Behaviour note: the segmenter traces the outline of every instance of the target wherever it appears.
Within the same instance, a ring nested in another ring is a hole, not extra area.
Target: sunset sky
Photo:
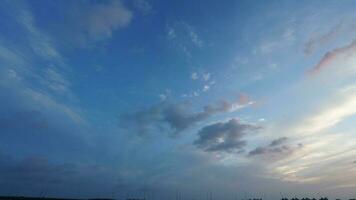
[[[91,197],[123,198],[147,196],[148,200],[175,199],[178,192],[183,199],[204,200],[211,194],[213,199],[230,200],[258,197],[266,199],[278,199],[282,196],[347,198],[356,197],[356,0],[323,1],[286,0],[282,1],[234,0],[180,0],[54,1],[36,0],[32,1],[4,0],[0,2],[0,195],[15,195],[86,198]]]

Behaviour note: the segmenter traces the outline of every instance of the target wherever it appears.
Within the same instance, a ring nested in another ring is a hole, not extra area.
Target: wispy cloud
[[[355,91],[347,94],[343,94],[339,96],[340,100],[337,102],[328,105],[324,108],[312,115],[303,120],[303,123],[296,127],[295,131],[305,134],[314,134],[332,127],[336,125],[346,119],[356,114],[356,96]]]
[[[344,24],[340,23],[338,25],[331,27],[331,29],[327,32],[326,33],[315,36],[309,39],[305,45],[304,49],[304,53],[307,55],[309,55],[313,53],[317,48],[321,47],[335,39],[339,34],[341,32],[342,26]]]
[[[177,22],[167,27],[167,37],[174,46],[178,48],[189,57],[193,56],[192,55],[192,50],[197,49],[204,47],[204,42],[193,26],[185,22]]]
[[[356,52],[356,41],[353,41],[352,43],[346,46],[338,48],[335,49],[326,53],[316,66],[315,66],[310,70],[310,74],[316,74],[322,71],[326,68],[336,67],[342,63],[345,66],[339,67],[339,71],[343,71],[355,70],[356,66],[355,67],[355,62],[352,61],[356,60],[353,58]],[[347,67],[351,68],[348,70]],[[346,62],[346,67],[345,65]]]
[[[19,22],[25,29],[28,33],[27,35],[30,42],[30,45],[35,53],[40,56],[42,57],[42,59],[48,60],[56,63],[57,64],[63,64],[63,58],[57,50],[53,41],[49,36],[45,34],[40,30],[36,27],[35,20],[32,14],[28,10],[24,9],[22,10],[21,10],[19,15],[17,18]]]
[[[296,32],[293,27],[287,27],[284,31],[279,33],[276,37],[270,38],[265,38],[260,42],[258,46],[257,45],[253,51],[254,54],[260,53],[258,54],[269,54],[273,53],[277,51],[280,51],[285,48],[292,45],[295,41],[296,35],[295,37]],[[242,61],[242,63],[246,64],[246,62],[243,58],[243,60],[239,60],[240,62]]]
[[[153,12],[153,6],[148,2],[150,1],[144,0],[134,0],[133,2],[136,9],[138,10],[145,15],[149,14]]]

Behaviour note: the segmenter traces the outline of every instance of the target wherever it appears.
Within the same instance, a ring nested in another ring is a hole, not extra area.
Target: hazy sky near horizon
[[[184,199],[206,199],[207,192],[212,192],[215,199],[227,199],[251,197],[280,198],[280,194],[291,197],[327,195],[331,197],[350,198],[356,194],[356,0],[328,1],[271,1],[201,1],[122,0],[112,1],[33,1],[5,0],[0,2],[0,195],[19,195],[69,197],[140,197],[145,194],[148,199],[174,199],[178,190]]]

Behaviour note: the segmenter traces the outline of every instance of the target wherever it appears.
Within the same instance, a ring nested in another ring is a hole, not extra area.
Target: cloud
[[[66,65],[66,60],[58,50],[56,41],[53,39],[36,25],[36,20],[32,13],[26,8],[19,9],[18,14],[15,19],[19,22],[19,25],[25,30],[24,35],[28,40],[26,45],[31,47],[33,52],[29,53],[24,53],[16,50],[17,58],[12,56],[11,63],[22,62],[21,65],[11,65],[14,66],[9,69],[16,78],[26,81],[34,85],[40,84],[43,86],[42,90],[46,90],[46,92],[64,96],[68,98],[74,98],[75,95],[72,92],[70,88],[72,84],[65,74],[70,68]],[[33,67],[33,66],[45,61],[47,64],[42,67]],[[7,52],[1,52],[2,54]]]
[[[76,47],[92,47],[99,43],[100,44],[112,38],[117,31],[129,25],[134,16],[133,11],[126,7],[121,0],[114,1],[108,0],[110,1],[79,1],[69,2],[66,6],[67,9],[64,13],[63,17],[66,21],[59,21],[55,27],[57,31],[52,33],[63,40],[65,40],[66,44],[65,48],[68,48],[68,46],[73,45]],[[144,4],[137,3],[132,5],[138,9],[146,9]]]
[[[165,94],[159,94],[159,97],[161,101],[165,101],[167,99],[167,95]]]
[[[317,182],[330,181],[332,176],[336,177],[343,173],[347,174],[351,177],[354,177],[354,172],[350,172],[351,168],[346,161],[355,156],[353,149],[355,145],[354,134],[351,128],[354,121],[354,117],[356,113],[356,92],[355,88],[356,62],[355,56],[356,50],[355,41],[346,44],[338,48],[332,49],[322,57],[318,63],[309,72],[308,77],[297,84],[295,88],[291,90],[292,96],[289,96],[290,100],[294,98],[293,105],[303,102],[302,111],[298,108],[292,112],[288,111],[292,116],[292,123],[287,120],[282,120],[287,126],[282,124],[273,131],[279,132],[283,132],[283,135],[292,136],[303,145],[293,145],[289,142],[280,145],[278,149],[275,149],[269,145],[258,147],[250,152],[250,158],[255,158],[261,160],[272,160],[277,162],[269,162],[266,166],[270,172],[283,180],[299,182]]]
[[[194,81],[199,81],[199,82],[204,84],[201,89],[197,89],[196,91],[190,92],[190,94],[186,94],[182,96],[184,97],[194,97],[198,96],[204,92],[206,92],[211,89],[211,88],[215,83],[215,81],[209,81],[211,78],[211,73],[205,72],[192,72],[190,76],[190,78]]]
[[[25,35],[29,38],[31,49],[39,56],[43,59],[50,61],[56,64],[61,65],[63,64],[63,58],[60,53],[59,53],[55,47],[55,43],[54,42],[48,35],[44,33],[39,29],[36,26],[34,17],[31,12],[25,9],[24,9],[19,12],[19,14],[17,17],[17,21],[22,25],[27,32],[29,34]]]
[[[153,10],[152,6],[148,1],[144,0],[134,0],[134,4],[135,8],[144,14],[144,15],[152,13],[152,9]]]
[[[202,90],[203,92],[207,92],[210,88],[210,86],[208,85],[204,85],[203,89]]]
[[[254,102],[248,95],[241,93],[236,101],[229,102],[225,100],[222,100],[214,105],[208,105],[204,107],[204,111],[205,110],[208,112],[214,113],[227,112],[234,112],[236,111],[252,105],[255,104],[255,100]]]
[[[46,157],[29,155],[30,156],[13,156],[0,153],[0,182],[1,186],[0,191],[3,195],[20,196],[53,196],[65,198],[75,197],[79,198],[88,197],[97,197],[99,191],[107,194],[112,193],[112,188],[118,185],[119,179],[121,186],[125,185],[125,182],[121,180],[120,174],[113,172],[107,167],[100,165],[85,164],[81,162],[63,162],[51,160]]]
[[[204,81],[208,81],[210,79],[211,75],[210,73],[203,73],[202,76]]]
[[[175,38],[176,38],[176,32],[174,28],[170,27],[167,28],[167,33],[168,39],[172,39],[171,40]]]
[[[46,120],[41,112],[37,111],[27,111],[23,110],[23,111],[14,112],[7,116],[0,117],[0,130],[4,131],[7,130],[15,131],[16,130],[25,130],[42,129],[46,129],[48,125]]]
[[[199,80],[205,82],[209,81],[211,77],[211,73],[205,72],[195,72],[191,73],[191,76],[190,76],[192,80]]]
[[[294,43],[296,37],[295,35],[296,33],[294,29],[290,27],[283,31],[278,34],[274,37],[270,38],[265,38],[260,41],[259,44],[253,51],[254,54],[258,53],[263,55],[264,54],[270,54],[274,52],[278,52],[290,46]],[[245,64],[248,62],[245,62],[243,58],[241,61],[235,60],[239,63],[241,64]]]
[[[83,9],[84,14],[82,20],[87,20],[84,23],[84,27],[88,33],[89,37],[95,40],[100,40],[110,38],[112,37],[113,32],[119,28],[127,26],[130,22],[132,18],[132,12],[125,7],[120,1],[113,1],[108,4],[102,4],[88,5],[85,11]]]
[[[17,34],[24,38],[22,42],[3,43],[0,47],[0,65],[2,66],[0,70],[0,100],[1,98],[0,111],[1,115],[0,120],[0,146],[7,145],[10,152],[12,148],[19,155],[37,151],[41,151],[45,154],[49,154],[60,149],[63,154],[69,153],[62,149],[64,143],[82,148],[83,150],[88,148],[84,138],[85,133],[89,133],[86,129],[88,125],[79,108],[71,104],[71,98],[66,98],[74,95],[70,89],[71,83],[68,78],[64,75],[63,71],[69,70],[63,57],[57,49],[52,39],[40,29],[36,26],[35,19],[32,14],[26,8],[19,6],[12,12],[19,14],[14,16],[15,24],[18,30]]]
[[[2,179],[1,181],[6,181],[10,183],[16,182],[36,184],[40,183],[41,184],[58,183],[74,174],[78,173],[76,167],[72,164],[53,164],[46,159],[41,157],[29,157],[21,160],[15,159],[13,157],[2,155],[0,158],[0,172]]]
[[[308,55],[312,54],[315,49],[326,44],[330,42],[337,37],[340,33],[342,29],[342,23],[339,23],[339,24],[333,27],[327,32],[323,34],[310,38],[306,44],[305,43],[304,52],[307,56]]]
[[[346,46],[338,48],[335,49],[326,53],[316,66],[313,67],[309,72],[309,74],[314,75],[326,70],[326,68],[335,67],[343,68],[348,67],[352,67],[350,68],[355,69],[356,67],[354,62],[348,63],[345,61],[351,60],[352,62],[354,56],[356,52],[356,41],[353,41],[352,43]],[[340,66],[341,63],[346,63],[346,67],[345,64],[344,65]]]
[[[193,50],[202,48],[204,46],[204,42],[193,26],[185,22],[177,22],[173,24],[168,26],[167,31],[167,37],[173,45],[174,46],[179,49],[189,57],[193,56],[191,55]]]
[[[248,153],[249,158],[250,157],[257,156],[263,156],[264,158],[271,159],[276,160],[274,159],[279,159],[284,158],[292,154],[297,150],[303,147],[302,143],[295,146],[294,146],[286,144],[289,138],[285,137],[281,137],[272,141],[271,142],[268,146],[265,146],[257,147],[253,150]]]
[[[230,153],[235,152],[239,153],[243,152],[244,148],[247,143],[243,138],[247,133],[254,132],[261,128],[261,127],[255,125],[243,123],[236,119],[231,119],[227,122],[220,122],[209,125],[204,127],[198,132],[199,138],[194,141],[194,145],[203,150],[209,152],[225,152]]]
[[[276,139],[271,142],[269,146],[273,147],[274,146],[278,146],[285,143],[288,139],[287,137],[283,137]]]
[[[127,128],[132,128],[139,135],[143,136],[147,136],[155,132],[159,132],[164,130],[172,133],[175,135],[180,133],[185,130],[215,114],[223,113],[228,112],[233,112],[244,108],[249,106],[254,103],[245,95],[240,95],[239,99],[235,102],[221,101],[215,104],[209,105],[204,106],[202,111],[198,112],[193,112],[189,104],[183,103],[172,103],[164,101],[151,107],[134,112],[124,114],[120,116],[120,126]]]
[[[198,47],[202,47],[203,46],[203,42],[198,35],[194,30],[192,26],[188,25],[186,25],[187,27],[187,31],[188,29],[189,36],[193,44]]]
[[[324,107],[319,109],[309,116],[305,117],[302,121],[302,123],[296,126],[294,130],[298,133],[305,134],[315,134],[335,126],[343,121],[348,118],[356,114],[356,89],[351,89],[349,90],[345,90],[336,94],[338,99],[337,101],[324,106]]]
[[[174,104],[166,102],[162,102],[147,109],[138,111],[137,112],[125,114],[120,117],[121,124],[127,127],[133,128],[138,135],[142,136],[146,136],[153,132],[167,130],[174,134],[174,135],[179,133],[190,127],[198,122],[203,120],[207,118],[210,114],[209,112],[191,112],[187,104]]]
[[[195,80],[199,79],[199,76],[197,72],[193,72],[191,75],[191,79],[194,80]]]
[[[70,92],[69,89],[71,85],[71,84],[63,74],[59,72],[56,68],[52,67],[48,67],[50,68],[45,69],[44,74],[42,81],[42,84],[50,89],[55,92],[64,94]]]

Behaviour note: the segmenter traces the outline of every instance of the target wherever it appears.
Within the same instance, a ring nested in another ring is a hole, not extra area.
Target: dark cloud
[[[288,139],[287,137],[282,137],[277,139],[276,139],[271,142],[269,146],[273,147],[271,146],[277,146],[285,143]]]
[[[251,156],[265,154],[269,151],[269,149],[265,147],[258,147],[253,150],[249,152],[249,156]]]
[[[246,144],[246,141],[242,138],[248,133],[260,129],[260,127],[255,125],[242,123],[236,119],[232,119],[227,122],[220,122],[210,125],[204,127],[198,132],[199,137],[194,143],[197,147],[205,151],[210,152],[243,152],[243,148]]]
[[[51,157],[36,156],[32,154],[30,155],[21,157],[8,154],[4,154],[0,152],[0,186],[0,193],[4,195],[16,195],[31,196],[46,195],[66,198],[81,197],[98,197],[98,191],[108,194],[112,192],[112,188],[117,184],[120,179],[120,175],[115,171],[102,165],[85,164],[81,161],[77,162],[56,161]]]
[[[144,109],[131,113],[127,113],[120,116],[120,126],[126,128],[133,129],[138,135],[143,136],[147,136],[155,132],[164,130],[168,132],[172,133],[172,135],[176,135],[183,131],[215,114],[227,112],[231,112],[245,107],[254,103],[245,95],[241,95],[236,102],[230,102],[223,100],[217,103],[212,105],[208,105],[204,106],[202,111],[196,112],[192,111],[191,106],[186,103],[178,103],[162,102],[146,109]]]
[[[175,104],[163,102],[146,109],[142,110],[132,113],[125,114],[120,117],[120,124],[128,128],[133,128],[136,133],[141,136],[147,136],[152,133],[156,131],[160,131],[165,130],[170,132],[175,135],[190,127],[200,121],[204,120],[216,111],[204,109],[202,112],[192,112],[189,105],[181,103],[182,104]]]
[[[0,117],[0,130],[5,130],[5,129],[9,130],[34,129],[45,129],[48,125],[42,113],[38,111],[32,110],[22,110],[24,111],[19,111],[12,113],[10,113],[10,116],[4,116]]]
[[[40,157],[30,157],[23,159],[19,160],[9,156],[1,155],[0,158],[0,176],[2,177],[2,181],[18,182],[37,183],[56,183],[60,182],[67,177],[77,173],[76,165],[70,164],[56,164],[50,163],[47,159]]]
[[[282,158],[292,154],[297,150],[303,147],[303,145],[301,144],[295,145],[291,145],[287,144],[288,138],[286,137],[282,137],[272,141],[268,146],[257,147],[253,150],[249,152],[248,156],[250,157],[255,156],[265,156],[271,158]]]

